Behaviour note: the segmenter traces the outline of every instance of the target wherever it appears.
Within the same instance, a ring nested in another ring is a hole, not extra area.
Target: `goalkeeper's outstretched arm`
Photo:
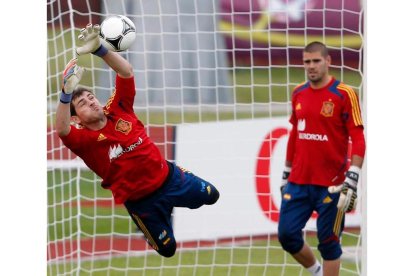
[[[130,63],[118,53],[109,51],[100,43],[99,36],[100,26],[98,25],[92,26],[92,24],[88,24],[85,28],[81,30],[81,33],[78,37],[83,45],[77,48],[76,51],[77,55],[92,54],[102,58],[106,63],[110,67],[122,78],[129,78],[133,76],[133,69]],[[70,105],[72,100],[73,92],[81,80],[84,69],[77,65],[77,58],[73,58],[67,65],[63,73],[62,89],[56,113],[56,127],[58,135],[61,137],[68,135],[71,129],[70,127],[71,115]],[[99,124],[105,121],[103,114],[96,123]],[[95,101],[95,97],[91,97],[91,101]]]
[[[56,113],[56,128],[57,132],[60,137],[68,135],[70,131],[70,120],[71,116],[70,111],[70,105],[72,97],[72,93],[81,80],[84,69],[77,65],[77,58],[74,58],[67,64],[63,72],[62,79],[62,89]]]
[[[120,77],[125,78],[129,78],[133,76],[133,69],[130,63],[120,55],[116,52],[108,51],[107,54],[102,57],[102,59],[106,62],[108,66],[112,68]]]

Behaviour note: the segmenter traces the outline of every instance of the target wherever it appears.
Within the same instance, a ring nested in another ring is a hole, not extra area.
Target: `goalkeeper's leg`
[[[130,212],[130,214],[133,220],[138,227],[143,233],[149,245],[155,250],[163,257],[171,257],[175,254],[176,248],[176,243],[172,227],[170,221],[166,222],[164,218],[160,220],[155,213],[150,214],[150,213],[145,214],[145,213],[140,216]]]
[[[288,183],[283,191],[282,202],[280,212],[278,231],[278,237],[283,249],[291,254],[295,259],[299,263],[314,275],[322,275],[321,266],[319,262],[316,259],[311,249],[305,242],[303,238],[302,231],[313,212],[313,206],[308,193],[308,185],[297,185],[292,183]]]
[[[143,200],[135,201],[129,201],[125,202],[125,206],[134,222],[143,233],[149,245],[161,255],[165,257],[171,257],[175,254],[176,248],[176,243],[171,222],[171,213],[173,208],[166,199],[165,201],[162,193],[156,193],[156,194]]]
[[[150,196],[144,199],[137,201],[128,201],[124,204],[135,223],[144,234],[149,244],[161,255],[165,257],[170,257],[175,254],[176,244],[171,222],[171,214],[174,207],[187,207],[193,209],[201,206],[214,204],[219,199],[219,192],[212,184],[196,176],[190,172],[171,163],[168,163],[172,171],[171,176],[160,189]]]
[[[318,217],[317,221],[318,237],[319,243],[318,248],[324,261],[323,264],[324,276],[334,276],[339,275],[340,263],[340,257],[342,253],[340,242],[340,238],[344,225],[344,213],[337,208],[337,204],[339,199],[340,194],[330,194],[325,187],[315,187],[315,192],[320,195],[316,196],[319,198],[317,207]]]

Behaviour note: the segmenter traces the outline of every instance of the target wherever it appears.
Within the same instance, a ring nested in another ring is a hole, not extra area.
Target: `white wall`
[[[259,152],[266,136],[276,129],[289,130],[290,126],[286,117],[279,118],[194,124],[185,124],[177,126],[176,147],[176,161],[178,165],[182,166],[215,185],[221,193],[221,198],[214,206],[204,206],[196,210],[192,210],[185,208],[175,208],[174,215],[174,221],[175,233],[177,240],[213,239],[222,237],[258,235],[277,232],[277,219],[271,220],[266,216],[259,203],[256,186],[256,169]],[[282,135],[277,141],[271,155],[270,161],[270,185],[271,195],[268,199],[273,201],[278,210],[280,203],[280,194],[279,190],[281,175],[285,158],[287,135]],[[353,214],[347,214],[346,226],[359,226],[361,217],[359,209]],[[306,227],[315,229],[315,222],[312,218]]]

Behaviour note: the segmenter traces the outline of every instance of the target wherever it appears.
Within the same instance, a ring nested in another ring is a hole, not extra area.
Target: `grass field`
[[[177,252],[173,258],[166,259],[153,254],[149,254],[143,257],[113,257],[107,260],[95,261],[83,261],[80,266],[81,270],[80,275],[146,275],[150,276],[161,275],[167,276],[178,275],[182,276],[199,275],[199,276],[210,275],[218,276],[223,275],[232,275],[236,276],[243,275],[273,275],[288,276],[309,275],[307,271],[303,271],[291,257],[286,255],[278,246],[278,244],[257,243],[246,248],[241,246],[206,250],[188,251]],[[76,262],[50,266],[49,275],[57,275],[59,271],[76,271],[78,268]],[[356,265],[343,262],[340,276],[358,275]],[[313,243],[315,238],[308,238],[308,242]]]

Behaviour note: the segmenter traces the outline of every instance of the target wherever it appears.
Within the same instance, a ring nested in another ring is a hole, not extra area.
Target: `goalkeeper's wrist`
[[[359,178],[359,174],[361,170],[359,167],[355,166],[350,166],[346,174],[346,178],[345,182],[352,186],[355,190],[358,183]]]
[[[359,173],[360,175],[361,168],[357,167],[359,166],[351,165],[348,170],[347,174],[349,173],[353,174],[352,173],[356,174],[356,175],[358,179]]]
[[[291,167],[288,167],[286,166],[283,171],[282,174],[282,179],[288,179],[289,176],[291,171]]]
[[[72,99],[72,95],[74,94],[70,93],[68,94],[64,92],[63,88],[60,95],[60,102],[64,104],[69,104],[71,101]]]
[[[100,45],[93,53],[92,51],[92,54],[102,58],[104,56],[107,54],[108,50],[106,47],[101,44]]]

